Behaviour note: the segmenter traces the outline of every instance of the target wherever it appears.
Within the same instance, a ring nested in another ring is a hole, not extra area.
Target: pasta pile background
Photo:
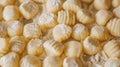
[[[120,0],[0,0],[0,67],[120,67]]]

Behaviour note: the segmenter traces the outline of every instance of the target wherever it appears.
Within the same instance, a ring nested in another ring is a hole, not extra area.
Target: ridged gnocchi
[[[19,67],[19,63],[20,59],[19,55],[14,52],[11,52],[9,53],[4,56],[0,58],[0,65],[3,67]]]
[[[30,19],[34,17],[38,14],[39,10],[39,7],[35,2],[31,1],[26,1],[22,3],[19,7],[21,14],[25,17],[23,18]]]
[[[64,52],[66,56],[71,57],[80,57],[80,56],[82,52],[83,47],[81,43],[77,41],[73,40],[71,41],[69,41],[64,44],[65,46],[65,51]]]
[[[120,19],[116,18],[111,19],[109,22],[108,22],[106,26],[109,32],[114,36],[120,37]]]
[[[62,11],[64,10],[58,12],[58,18],[57,19],[58,23],[63,23],[69,25],[74,25],[76,22],[75,14],[71,11],[66,10],[68,11]]]
[[[8,5],[13,5],[15,2],[15,0],[0,0],[0,5],[4,6],[4,7]]]
[[[89,30],[85,25],[81,24],[76,24],[75,26],[74,24],[72,36],[74,39],[81,41],[79,40],[84,40],[89,34]]]
[[[107,42],[104,46],[104,50],[105,52],[108,56],[109,57],[120,57],[120,42],[116,40],[111,40]]]
[[[40,59],[38,57],[31,55],[27,55],[23,57],[20,62],[20,67],[42,67],[42,63]]]
[[[102,25],[103,25],[103,26],[107,24],[107,22],[111,19],[113,15],[111,11],[110,13],[110,11],[101,9],[101,10],[98,11],[95,16],[96,18],[96,20],[97,24]]]
[[[112,0],[112,6],[114,7],[118,7],[120,4],[120,0]]]
[[[11,46],[11,51],[15,52],[19,54],[21,54],[24,50],[26,46],[26,42],[24,37],[22,36],[15,36],[11,38],[9,42]]]
[[[45,41],[45,43],[43,45],[47,54],[47,55],[52,56],[59,56],[63,53],[64,47],[65,46],[61,43],[54,40],[49,40]]]
[[[120,18],[120,6],[119,6],[115,8],[114,7],[113,13],[114,13],[116,17]]]
[[[40,55],[43,51],[43,45],[42,47],[43,41],[42,40],[35,38],[37,39],[32,39],[28,42],[27,49],[28,54],[33,55]]]
[[[53,30],[53,38],[57,41],[61,42],[67,39],[71,36],[72,32],[72,28],[69,26],[65,24],[59,24],[55,26]]]
[[[100,51],[100,45],[99,41],[89,36],[88,37],[87,36],[83,42],[83,49],[85,53],[89,55],[93,55]]]

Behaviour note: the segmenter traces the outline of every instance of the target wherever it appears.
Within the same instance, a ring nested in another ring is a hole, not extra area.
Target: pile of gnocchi
[[[120,67],[120,0],[0,0],[0,67]]]

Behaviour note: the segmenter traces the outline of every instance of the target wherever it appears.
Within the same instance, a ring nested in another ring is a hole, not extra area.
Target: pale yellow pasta
[[[7,54],[10,48],[10,45],[8,39],[4,38],[0,38],[0,56],[2,56],[6,54],[6,52]]]
[[[37,39],[32,39],[28,42],[27,49],[28,54],[33,55],[40,55],[43,51],[43,49],[42,44],[43,44],[42,40],[35,38]]]
[[[12,20],[16,20],[19,19],[20,15],[20,13],[18,7],[13,5],[9,5],[5,7],[3,11],[3,16],[4,20],[8,21]]]
[[[118,7],[120,4],[120,0],[112,0],[112,6],[114,7]]]
[[[7,27],[5,23],[4,22],[0,22],[0,37],[6,37],[7,35]]]
[[[61,67],[61,59],[59,57],[55,56],[48,56],[44,59],[43,63],[43,67]]]
[[[108,33],[107,29],[105,27],[96,25],[92,27],[90,35],[91,37],[97,39],[101,41],[107,40],[109,36]]]
[[[77,20],[82,23],[85,24],[93,23],[95,19],[93,15],[88,11],[83,9],[79,10],[77,12]]]
[[[0,0],[0,5],[4,6],[4,7],[8,5],[13,5],[15,2],[15,0]]]
[[[21,3],[19,7],[21,14],[25,17],[23,18],[30,19],[34,17],[38,14],[39,10],[39,7],[35,2],[31,1],[27,1],[23,2],[22,5]]]
[[[109,22],[108,22],[106,26],[108,30],[113,36],[117,36],[120,37],[120,19],[116,18],[111,19]]]
[[[77,58],[68,57],[64,58],[63,65],[63,67],[83,67],[83,66],[82,62]]]
[[[116,17],[120,18],[120,6],[117,7],[113,9],[113,13],[114,13]]]
[[[54,40],[49,40],[45,41],[45,43],[43,45],[47,54],[47,55],[52,56],[59,56],[63,53],[64,47],[65,46],[61,43]]]
[[[103,1],[99,0],[94,0],[94,6],[97,10],[104,9],[109,9],[111,5],[111,2],[113,1],[109,0],[101,0]]]
[[[109,57],[120,57],[120,42],[119,42],[116,40],[110,40],[112,41],[108,41],[104,46],[104,50],[105,52],[108,56]]]
[[[3,12],[3,8],[4,7],[0,6],[0,20],[4,19],[3,18],[3,14],[2,16]]]
[[[46,28],[50,28],[54,27],[57,23],[57,16],[53,13],[50,12],[46,12],[44,13],[41,15],[40,15],[38,23],[40,27]]]
[[[85,26],[82,24],[77,24],[73,27],[73,31],[72,36],[74,39],[81,41],[79,40],[84,40],[89,34],[89,29]]]
[[[14,52],[11,52],[7,54],[2,57],[1,57],[0,61],[0,65],[3,67],[19,67],[19,63],[20,59],[19,55]]]
[[[87,37],[86,38],[83,42],[83,48],[85,53],[89,55],[93,55],[100,51],[100,45],[99,41],[89,36]]]
[[[27,55],[23,57],[20,62],[20,67],[42,67],[42,63],[38,57],[31,55]]]
[[[102,25],[106,25],[107,22],[111,19],[113,15],[111,11],[110,13],[110,11],[101,9],[101,10],[98,11],[95,16],[96,18],[96,20],[97,24]]]
[[[66,56],[71,57],[80,57],[80,56],[82,52],[82,50],[83,48],[81,43],[77,41],[73,40],[71,41],[69,41],[64,44],[65,45],[65,49],[64,52]]]
[[[23,31],[23,27],[24,27],[22,23],[20,21],[16,20],[8,22],[9,23],[7,27],[7,31],[9,36],[11,37],[15,36],[19,36],[22,35]]]
[[[67,39],[71,36],[72,32],[72,31],[71,27],[65,24],[59,24],[55,26],[53,30],[53,38],[57,41],[61,42]]]
[[[105,63],[104,67],[120,67],[120,59],[116,58],[111,58],[109,59],[105,62]]]
[[[38,38],[42,36],[41,30],[39,26],[39,25],[32,23],[31,23],[24,25],[24,27],[23,34],[25,38],[30,39],[34,38]]]
[[[82,0],[82,2],[89,3],[93,2],[95,0]]]
[[[19,54],[21,54],[24,50],[26,45],[25,38],[22,36],[15,36],[11,38],[9,42],[10,42],[11,47],[11,51],[15,52]]]
[[[80,0],[66,0],[63,4],[63,8],[66,10],[70,10],[76,13],[77,11],[81,9],[81,4]]]
[[[70,10],[68,11],[69,10],[65,11],[62,10],[58,12],[58,18],[57,19],[58,23],[63,23],[69,25],[74,25],[76,22],[75,14],[71,11]]]

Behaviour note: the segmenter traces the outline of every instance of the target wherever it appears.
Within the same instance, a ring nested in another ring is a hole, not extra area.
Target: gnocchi
[[[113,10],[113,12],[118,18],[120,18],[120,6],[119,6],[117,7]]]
[[[8,5],[13,5],[15,2],[15,0],[0,0],[0,5],[4,6],[4,7]]]
[[[112,0],[112,6],[114,7],[118,7],[120,4],[120,0]]]

